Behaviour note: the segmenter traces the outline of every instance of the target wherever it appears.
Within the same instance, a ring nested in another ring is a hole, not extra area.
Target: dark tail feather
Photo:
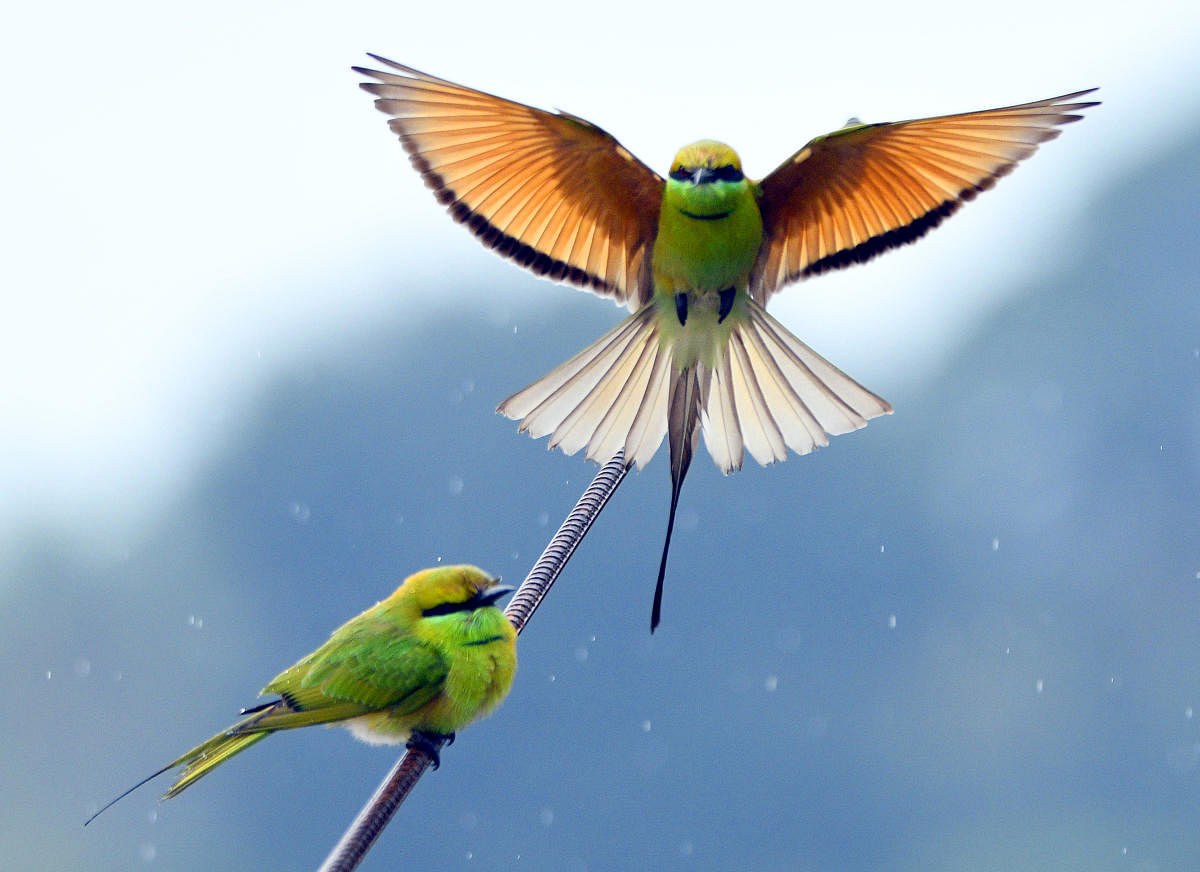
[[[699,432],[702,387],[694,367],[689,367],[677,375],[670,385],[668,408],[668,433],[671,461],[672,493],[666,534],[655,591],[651,619],[651,633],[660,624],[663,587],[668,554],[681,487],[692,460]]]
[[[86,826],[102,813],[138,788],[174,767],[178,761],[173,761],[140,781],[108,802],[92,815],[84,822],[84,826]]]
[[[665,573],[670,543],[672,535],[679,495],[683,478],[690,463],[690,450],[688,456],[682,467],[682,471],[677,479],[674,464],[672,470],[672,493],[666,534],[654,596],[653,602],[650,628],[653,633],[660,622],[661,616],[661,605]]]

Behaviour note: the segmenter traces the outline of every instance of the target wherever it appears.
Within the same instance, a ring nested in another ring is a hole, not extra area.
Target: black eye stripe
[[[708,178],[701,178],[701,183],[714,181],[735,182],[743,181],[744,175],[741,170],[732,164],[726,164],[716,168],[704,171]],[[677,166],[670,173],[670,178],[679,181],[692,181],[696,173],[695,169],[682,166]]]

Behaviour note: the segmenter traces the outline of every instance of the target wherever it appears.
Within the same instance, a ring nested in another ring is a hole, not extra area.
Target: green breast
[[[756,201],[748,182],[695,185],[668,180],[660,212],[658,232],[653,251],[653,270],[656,292],[668,294],[684,291],[716,291],[729,287],[744,289],[762,241],[762,220]]]

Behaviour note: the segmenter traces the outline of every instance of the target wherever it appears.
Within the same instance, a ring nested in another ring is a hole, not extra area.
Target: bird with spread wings
[[[892,123],[854,124],[812,140],[759,182],[746,179],[736,152],[724,144],[705,139],[682,148],[665,179],[641,162],[602,128],[566,112],[548,112],[469,88],[373,55],[388,71],[353,68],[376,81],[363,83],[435,197],[487,247],[535,273],[610,297],[634,313],[591,345],[498,407],[534,438],[549,435],[549,445],[602,463],[621,449],[627,464],[645,465],[668,436],[673,490],[650,627],[659,623],[663,580],[680,490],[701,434],[715,463],[726,474],[741,467],[747,450],[761,465],[786,459],[789,450],[805,454],[893,409],[800,341],[764,310],[770,296],[792,281],[861,262],[922,236],[1010,170],[1096,102],[1080,101],[1090,90],[998,109]]]

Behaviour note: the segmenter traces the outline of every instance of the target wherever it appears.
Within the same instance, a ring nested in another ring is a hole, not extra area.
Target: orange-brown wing
[[[855,125],[815,139],[760,182],[765,239],[751,277],[751,293],[760,304],[789,281],[868,260],[880,252],[918,239],[1036,150],[1038,144],[1059,135],[1058,126],[1081,118],[1075,112],[1098,104],[1094,102],[1072,102],[1094,89],[1031,103],[984,111],[894,123]]]
[[[377,97],[375,106],[392,117],[388,125],[398,135],[411,160],[437,198],[486,245],[540,275],[588,288],[636,308],[651,299],[650,261],[664,181],[600,128],[570,114],[547,112],[449,82],[371,54],[395,73],[355,67],[356,72],[378,79],[360,86]]]

